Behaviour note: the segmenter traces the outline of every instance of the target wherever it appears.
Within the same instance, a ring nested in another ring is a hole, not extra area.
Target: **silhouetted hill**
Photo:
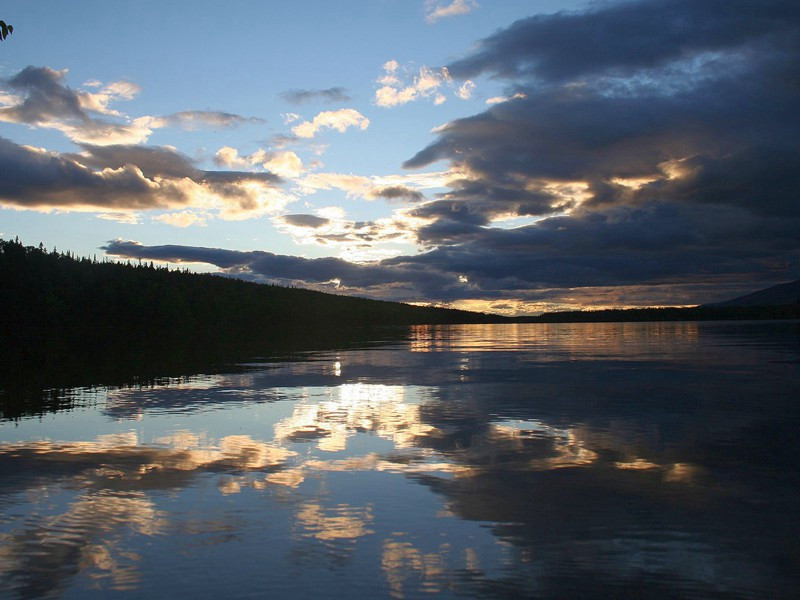
[[[417,306],[329,294],[309,290],[259,284],[208,274],[198,274],[147,265],[103,262],[25,246],[16,241],[0,241],[0,334],[3,340],[0,358],[60,359],[70,352],[92,350],[124,356],[167,349],[196,352],[213,352],[265,347],[318,347],[326,338],[339,339],[367,327],[395,325],[499,322],[503,317],[457,310]]]
[[[750,294],[724,301],[702,305],[705,307],[716,307],[737,306],[741,307],[762,306],[795,305],[800,305],[800,280],[792,282],[776,285]]]

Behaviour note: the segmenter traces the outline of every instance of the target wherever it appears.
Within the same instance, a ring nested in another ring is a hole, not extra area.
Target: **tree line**
[[[0,240],[0,332],[4,340],[5,353],[19,355],[47,353],[47,348],[67,350],[93,346],[117,351],[131,346],[153,350],[163,347],[188,344],[196,348],[232,348],[277,341],[312,342],[317,337],[368,327],[394,325],[497,322],[502,317],[450,309],[417,306],[331,294],[304,289],[259,284],[212,274],[199,274],[146,263],[124,263],[74,256],[68,252],[23,245],[17,240]]]

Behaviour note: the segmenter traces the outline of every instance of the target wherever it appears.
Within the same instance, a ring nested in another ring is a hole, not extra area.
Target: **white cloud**
[[[110,213],[100,213],[95,216],[100,219],[112,221],[124,224],[137,225],[140,223],[140,219],[139,215],[135,213],[117,212]]]
[[[294,191],[298,195],[311,195],[321,190],[337,189],[343,191],[348,198],[359,198],[370,201],[383,200],[392,203],[418,203],[426,198],[422,190],[447,187],[449,181],[464,177],[463,173],[454,171],[419,173],[396,175],[375,175],[371,176],[325,172],[319,173],[309,173],[296,180],[297,186]]]
[[[100,146],[109,145],[127,145],[138,144],[146,142],[152,133],[152,129],[145,124],[136,120],[129,124],[120,124],[110,123],[98,120],[90,120],[86,122],[77,124],[55,120],[48,122],[38,123],[39,126],[54,129],[62,132],[74,142]]]
[[[526,98],[527,94],[519,92],[508,97],[502,96],[497,96],[490,98],[486,100],[486,104],[490,105],[507,102],[513,100]]]
[[[285,124],[289,124],[299,120],[302,118],[300,114],[289,112],[287,113],[282,113],[281,116]]]
[[[376,81],[385,86],[392,86],[397,85],[400,83],[396,73],[399,67],[398,61],[392,59],[383,64],[383,68],[385,72],[384,76],[383,76]]]
[[[245,157],[240,157],[237,149],[226,145],[218,150],[214,158],[214,162],[219,166],[223,166],[231,168],[243,168],[251,165],[250,161]]]
[[[84,110],[93,111],[102,114],[112,116],[123,116],[119,111],[109,108],[110,103],[122,100],[130,100],[137,96],[141,91],[141,87],[131,82],[123,81],[109,83],[98,92],[77,91],[77,94],[80,105]],[[97,81],[92,81],[85,84],[91,87],[102,87],[102,83]]]
[[[230,168],[245,169],[260,167],[285,179],[294,179],[301,176],[307,170],[299,156],[294,151],[270,152],[260,149],[250,155],[239,155],[238,150],[232,147],[226,146],[219,149],[215,155],[214,161],[217,165]]]
[[[315,211],[316,215],[286,215],[272,218],[277,229],[291,236],[295,243],[303,245],[314,245],[340,249],[340,257],[352,262],[368,262],[399,255],[404,251],[401,246],[415,244],[417,230],[425,221],[402,213],[398,210],[393,216],[369,221],[353,221],[345,218],[345,212],[341,207],[332,206]]]
[[[479,6],[474,0],[454,0],[449,4],[444,4],[440,1],[434,0],[426,0],[425,7],[425,19],[427,23],[432,24],[440,19],[467,14]]]
[[[471,97],[472,93],[476,86],[476,84],[471,80],[466,80],[459,88],[456,93],[459,98],[463,100],[467,100]]]
[[[391,60],[383,65],[384,75],[376,80],[382,86],[375,91],[375,103],[379,106],[386,108],[397,106],[422,98],[434,97],[434,103],[438,105],[443,103],[446,99],[439,89],[444,85],[452,86],[453,82],[447,69],[443,68],[435,69],[425,66],[420,67],[411,80],[404,83],[400,76],[400,69],[397,61]]]
[[[192,212],[185,211],[183,212],[167,213],[153,217],[152,221],[156,221],[173,226],[183,228],[193,226],[206,226],[206,216]]]
[[[316,115],[312,121],[306,121],[292,128],[292,132],[297,136],[301,138],[312,138],[322,129],[334,129],[342,133],[346,131],[349,127],[357,127],[364,131],[369,125],[369,119],[356,110],[348,108],[335,111],[323,111]]]
[[[299,177],[305,170],[302,161],[294,151],[287,151],[276,154],[270,159],[263,163],[264,167],[271,172],[281,177],[291,179]]]
[[[328,173],[312,173],[303,178],[299,182],[302,192],[309,194],[321,190],[339,189],[346,192],[348,197],[366,197],[372,185],[371,177],[350,174]]]

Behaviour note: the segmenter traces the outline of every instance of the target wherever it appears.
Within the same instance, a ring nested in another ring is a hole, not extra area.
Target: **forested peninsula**
[[[340,345],[350,338],[371,339],[382,326],[471,323],[639,321],[800,318],[800,304],[781,306],[702,306],[690,308],[654,308],[558,312],[515,318],[450,309],[419,306],[338,295],[304,289],[261,284],[213,274],[199,274],[149,263],[125,263],[92,259],[21,244],[18,240],[0,242],[0,334],[3,340],[0,356],[6,363],[39,363],[61,359],[66,355],[89,356],[93,354],[119,360],[162,353],[218,356],[256,354],[262,351],[278,349],[313,349]]]
[[[205,347],[248,346],[291,339],[324,338],[327,334],[388,325],[483,323],[506,321],[503,317],[451,309],[418,306],[325,293],[304,289],[261,284],[212,274],[199,274],[149,263],[104,262],[38,247],[26,246],[17,241],[0,241],[0,326],[6,353],[32,354],[52,348],[82,348],[95,345],[118,352],[127,347],[186,345]]]

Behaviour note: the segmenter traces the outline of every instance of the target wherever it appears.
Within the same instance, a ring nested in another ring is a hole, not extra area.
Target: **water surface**
[[[800,580],[800,326],[795,322],[509,325],[416,327],[406,341],[381,346],[304,354],[291,361],[254,362],[230,372],[170,378],[145,386],[76,388],[53,391],[64,410],[0,422],[0,596],[11,598],[112,598],[389,597],[671,598],[795,598]]]

